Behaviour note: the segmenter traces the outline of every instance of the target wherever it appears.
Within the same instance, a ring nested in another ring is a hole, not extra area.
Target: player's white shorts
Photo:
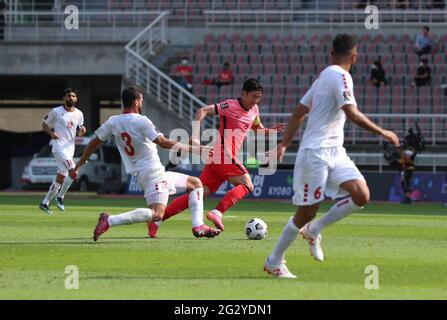
[[[148,205],[154,203],[158,203],[162,204],[167,205],[170,195],[186,192],[188,175],[183,174],[175,172],[165,172],[163,177],[155,180],[149,175],[153,174],[152,170],[143,170],[138,172],[137,176],[137,180],[141,189],[144,190],[144,196],[146,200]]]
[[[54,152],[53,154],[55,159],[57,163],[57,173],[62,175],[67,176],[69,170],[75,168],[75,164],[72,157],[70,157],[60,152]]]
[[[345,147],[334,147],[332,148],[310,149],[299,150],[295,161],[293,186],[294,190],[293,203],[296,205],[311,205],[322,201],[326,196],[334,199],[349,195],[348,193],[339,186],[344,182],[351,180],[365,180],[363,176],[353,162],[346,153]]]

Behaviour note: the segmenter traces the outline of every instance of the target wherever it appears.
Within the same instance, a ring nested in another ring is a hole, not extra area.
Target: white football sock
[[[299,228],[295,225],[291,217],[288,222],[284,228],[280,236],[276,246],[269,257],[269,262],[273,264],[280,264],[284,258],[285,253],[286,251],[296,238],[299,232]]]
[[[46,196],[42,202],[44,205],[48,205],[51,200],[55,197],[61,187],[61,183],[60,185],[55,179],[50,187],[48,192]]]
[[[213,213],[220,217],[224,216],[223,215],[219,210],[215,209],[213,209],[212,212]]]
[[[196,188],[189,193],[188,201],[190,210],[191,210],[192,214],[192,227],[196,227],[200,226],[204,224],[203,217],[203,212],[204,208],[203,203],[203,188]]]
[[[328,213],[319,219],[309,224],[309,230],[312,234],[317,235],[320,233],[323,228],[334,223],[363,208],[356,205],[353,201],[351,197],[347,198],[349,199],[344,199],[340,201],[331,208]]]
[[[57,197],[64,198],[65,194],[71,185],[73,181],[69,176],[66,176],[64,182],[58,194],[57,193]]]
[[[138,208],[138,209],[120,214],[111,216],[108,217],[109,227],[114,226],[128,224],[132,224],[142,222],[147,222],[151,220],[152,220],[152,210],[147,208]]]

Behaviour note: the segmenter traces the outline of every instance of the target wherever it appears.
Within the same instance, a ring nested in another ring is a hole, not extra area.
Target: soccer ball
[[[258,240],[262,239],[266,237],[268,231],[268,227],[266,223],[262,220],[257,218],[253,218],[248,221],[245,226],[246,234],[249,240]]]

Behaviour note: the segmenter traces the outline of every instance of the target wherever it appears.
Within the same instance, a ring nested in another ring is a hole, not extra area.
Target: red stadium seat
[[[197,97],[202,97],[206,96],[206,88],[205,86],[201,84],[196,84],[198,85],[194,85],[194,95],[199,96]]]
[[[234,64],[235,62],[234,54],[224,54],[226,55],[221,55],[221,60],[222,64],[227,62],[231,64]]]
[[[265,55],[262,55],[262,64],[273,64],[275,63],[274,58],[275,58],[274,55],[267,54],[263,54]]]
[[[277,71],[278,75],[285,75],[289,74],[289,65],[283,64],[277,66]]]
[[[207,64],[199,64],[198,67],[198,74],[201,75],[208,75],[210,74],[210,70],[209,70],[210,68],[209,64],[205,63]]]
[[[289,64],[288,60],[288,56],[284,54],[279,54],[275,56],[276,64],[281,65]]]
[[[393,45],[398,42],[397,36],[395,34],[391,34],[390,36],[389,34],[386,40],[386,43]]]
[[[210,96],[216,96],[217,94],[217,87],[213,85],[211,85],[206,87],[207,95]]]
[[[204,40],[205,44],[213,43],[214,41],[214,35],[212,34],[207,34],[204,36]]]
[[[250,64],[261,64],[261,57],[257,54],[249,54],[248,52],[247,56],[249,65]]]
[[[197,44],[193,49],[193,53],[203,53],[205,49],[204,45],[200,44]]]
[[[257,44],[252,43],[248,43],[246,46],[245,52],[248,54],[253,55],[253,54],[257,54],[259,53],[259,49]]]
[[[232,98],[232,87],[230,86],[221,86],[219,90],[218,91],[219,97],[220,95],[220,100],[226,100]]]
[[[199,64],[203,64],[208,62],[208,55],[205,53],[197,53],[193,55],[193,60],[192,58],[193,63]]]
[[[255,42],[255,40],[253,34],[249,33],[251,34],[249,34],[245,36],[243,41],[247,44],[251,44]]]
[[[289,93],[291,94],[287,94],[285,104],[285,108],[283,109],[289,110],[285,112],[293,112],[294,107],[296,107],[298,103],[296,95],[296,90],[291,92]]]
[[[244,64],[248,63],[247,60],[247,55],[244,53],[238,53],[238,51],[234,51],[236,52],[235,55],[235,64]]]
[[[372,42],[372,43],[377,44],[377,43],[381,43],[385,42],[384,36],[381,34],[377,34],[373,37]]]
[[[315,73],[315,68],[313,64],[304,64],[303,71],[303,75],[311,75]]]
[[[274,44],[279,44],[283,43],[283,39],[281,35],[277,34],[275,34],[271,39],[271,43]]]
[[[237,54],[241,54],[245,52],[245,44],[240,43],[237,43],[233,44],[233,52]]]
[[[399,39],[398,42],[402,44],[403,43],[409,43],[413,41],[413,37],[408,34],[406,34],[402,35]]]
[[[268,54],[273,55],[273,45],[271,44],[265,43],[259,46],[259,50],[260,54]]]
[[[257,39],[257,43],[259,44],[263,44],[268,42],[268,38],[266,34],[265,35],[264,33],[260,35]]]
[[[301,57],[297,54],[289,54],[288,57],[288,63],[292,65],[292,68],[295,64],[296,65],[301,63],[300,58]],[[277,62],[278,64],[278,61]]]
[[[293,75],[296,75],[297,76],[302,74],[302,66],[299,64],[292,64],[291,67],[291,72],[289,72]]]
[[[280,44],[278,44],[273,46],[273,53],[276,55],[280,54],[284,54],[285,53],[285,49],[284,45]]]
[[[403,96],[397,95],[393,95],[392,98],[391,113],[404,113],[405,111],[404,103],[403,100]]]
[[[218,52],[218,45],[215,43],[208,43],[210,44],[206,44],[206,48],[204,49],[208,52],[206,53],[213,54],[217,54]]]
[[[313,64],[313,56],[309,55],[301,55],[301,60],[303,65],[308,65]]]
[[[278,112],[282,112],[282,111],[284,107],[284,96],[282,95],[274,95],[272,99],[271,109],[278,110]]]
[[[284,85],[285,83],[285,75],[280,73],[281,72],[277,72],[276,74],[272,76],[272,84],[280,85]]]
[[[276,73],[276,65],[272,64],[265,64],[264,67],[264,74],[274,75],[272,74]]]
[[[315,55],[315,64],[321,64],[319,65],[326,64],[327,64],[327,54],[319,54]]]
[[[220,62],[218,63],[214,63],[209,65],[210,69],[210,73],[214,75],[218,75],[220,72],[222,68],[222,64]]]
[[[231,36],[230,41],[233,44],[240,44],[241,42],[242,41],[239,33],[235,33]]]
[[[246,64],[238,64],[237,67],[238,72],[237,70],[237,72],[241,75],[242,75],[246,76],[250,74],[250,66]]]
[[[233,48],[232,44],[228,43],[220,43],[218,46],[218,52],[221,53],[231,53],[233,52]]]
[[[260,64],[251,64],[251,74],[256,77],[258,75],[263,73],[263,66]]]
[[[211,53],[209,54],[209,58],[208,60],[210,64],[216,64],[220,63],[220,55],[219,55],[216,53]]]

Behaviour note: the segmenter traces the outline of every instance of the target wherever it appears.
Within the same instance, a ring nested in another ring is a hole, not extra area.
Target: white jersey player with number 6
[[[275,248],[264,264],[264,270],[277,277],[286,278],[297,278],[288,269],[284,261],[285,252],[299,234],[309,243],[311,255],[318,261],[322,262],[324,258],[321,246],[321,230],[360,209],[369,201],[369,190],[365,180],[353,162],[347,155],[343,146],[344,138],[344,126],[346,118],[361,127],[390,141],[399,147],[399,140],[395,134],[376,125],[358,110],[353,91],[353,82],[349,71],[357,58],[356,41],[350,34],[338,34],[333,42],[332,55],[332,65],[323,70],[299,103],[290,119],[283,139],[276,149],[280,162],[304,119],[305,115],[309,114],[307,124],[296,159],[294,171],[294,204],[298,206],[295,216],[289,220],[282,233]],[[325,195],[333,199],[345,197],[333,206],[325,216],[318,220],[312,222]]]
[[[42,128],[53,140],[52,151],[57,164],[57,175],[50,188],[45,198],[38,207],[49,215],[51,211],[49,204],[55,196],[58,210],[65,211],[64,201],[64,197],[73,180],[67,175],[69,170],[75,167],[73,159],[75,148],[75,142],[76,134],[83,136],[86,132],[84,125],[83,113],[75,107],[77,100],[77,93],[75,89],[69,88],[64,91],[64,105],[52,109],[48,115],[43,119]],[[50,130],[54,127],[54,131]]]
[[[110,138],[114,137],[127,173],[136,176],[138,182],[144,193],[149,208],[141,208],[128,212],[112,216],[107,213],[101,213],[93,237],[95,241],[112,226],[142,222],[148,223],[162,219],[170,194],[189,192],[189,205],[192,212],[192,231],[195,237],[216,237],[221,232],[203,224],[203,187],[201,182],[198,178],[175,172],[166,172],[160,160],[157,149],[157,145],[167,149],[176,148],[186,152],[201,151],[200,148],[194,151],[191,146],[179,144],[175,141],[167,139],[159,132],[151,121],[145,116],[141,115],[141,109],[143,105],[143,94],[137,87],[130,87],[122,91],[122,99],[124,110],[122,114],[110,117],[95,133],[97,137],[92,140],[86,148],[80,160],[69,174],[75,179],[80,167],[86,162],[89,157],[102,143]]]

